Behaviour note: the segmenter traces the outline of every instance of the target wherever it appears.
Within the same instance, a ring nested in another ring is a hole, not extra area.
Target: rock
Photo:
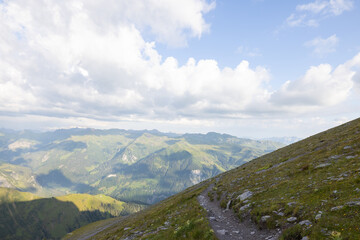
[[[251,197],[253,194],[254,193],[248,190],[245,190],[245,192],[238,196],[237,199],[240,199],[242,201],[246,199]]]
[[[272,217],[268,215],[264,215],[266,216],[262,216],[261,219],[262,222],[266,222],[267,220],[268,219]]]
[[[233,233],[238,234],[239,234],[239,231],[232,231]]]
[[[295,217],[290,217],[286,219],[288,220],[286,221],[290,222],[294,222],[298,219]]]
[[[305,236],[300,240],[309,240],[309,237]]]
[[[125,226],[124,231],[131,229],[130,227],[126,227]]]
[[[211,216],[212,217],[209,217],[210,220],[215,221],[216,221],[216,218]]]
[[[249,234],[254,235],[256,233],[253,231]]]
[[[273,213],[277,214],[278,216],[282,216],[286,215],[282,212],[281,211],[281,210],[277,211],[273,211]]]
[[[217,230],[217,234],[218,233],[221,235],[228,235],[228,231],[224,229],[220,229],[222,230]]]
[[[245,205],[240,208],[240,211],[243,211],[250,207],[250,203],[249,203]]]
[[[360,192],[360,189],[358,188],[357,188],[353,191]]]
[[[304,226],[308,227],[312,226],[312,222],[308,220],[304,220],[298,223],[301,225],[306,225]]]
[[[346,159],[351,159],[355,158],[355,156],[346,156]]]
[[[336,211],[341,209],[345,206],[339,205],[341,206],[332,207],[331,210],[332,211]]]
[[[331,165],[331,163],[322,163],[324,164],[320,164],[315,167],[315,169],[322,168],[326,167]]]
[[[290,202],[286,204],[289,206],[290,207],[297,204],[297,202]]]
[[[230,205],[232,201],[230,200],[229,200],[226,207],[226,210],[229,210]]]
[[[351,149],[353,147],[349,146],[346,146],[342,149],[346,150],[347,149]]]
[[[315,217],[315,220],[319,220],[322,216],[322,213],[318,213]]]
[[[349,201],[351,202],[347,202],[346,205],[351,206],[360,206],[360,201]]]

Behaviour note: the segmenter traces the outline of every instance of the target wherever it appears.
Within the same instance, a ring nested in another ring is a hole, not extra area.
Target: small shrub
[[[223,199],[220,203],[220,207],[225,209],[227,207],[227,203],[226,199]]]
[[[209,191],[208,194],[208,198],[209,196],[210,201],[214,201],[214,193]]]
[[[306,164],[301,167],[301,171],[305,171],[309,169],[309,164]]]
[[[302,230],[301,226],[297,224],[289,228],[284,230],[280,238],[280,240],[301,240],[302,238],[302,233],[301,235]]]

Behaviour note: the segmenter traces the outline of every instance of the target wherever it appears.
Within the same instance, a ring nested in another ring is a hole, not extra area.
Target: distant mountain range
[[[182,135],[164,133],[154,130],[148,131],[80,129],[79,128],[48,132],[18,131],[0,129],[0,239],[59,239],[68,232],[92,222],[103,219],[133,213],[144,208],[144,204],[152,204],[197,183],[240,165],[252,159],[281,147],[282,144],[268,140],[260,141],[238,138],[230,135],[214,133],[202,134],[186,134]]]
[[[214,133],[202,134],[185,134],[181,135],[164,133],[154,130],[137,131],[116,129],[108,130],[86,129],[76,128],[47,132],[0,130],[0,186],[27,192],[31,192],[40,196],[57,196],[73,193],[105,194],[120,200],[151,204],[167,197],[201,181],[238,166],[252,159],[283,146],[279,143],[267,140],[258,141],[238,138],[230,135]]]

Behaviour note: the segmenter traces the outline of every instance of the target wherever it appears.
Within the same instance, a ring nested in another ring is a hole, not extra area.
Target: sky
[[[299,1],[267,0],[139,0],[135,1],[115,0],[100,1],[96,0],[0,0],[0,128],[47,130],[76,127],[138,129],[157,129],[161,131],[178,133],[193,132],[207,133],[211,131],[230,134],[241,137],[260,138],[288,136],[306,137],[359,117],[360,105],[360,2],[352,0],[303,0]]]

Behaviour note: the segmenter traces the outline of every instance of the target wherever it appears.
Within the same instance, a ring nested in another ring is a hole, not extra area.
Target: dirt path
[[[277,230],[259,230],[257,226],[253,223],[252,223],[250,219],[245,219],[241,223],[232,210],[225,210],[220,207],[219,203],[215,199],[212,203],[209,199],[207,194],[212,187],[212,185],[205,190],[202,194],[198,196],[198,200],[201,206],[202,206],[207,210],[210,223],[218,239],[223,240],[234,240],[238,239],[251,240],[260,240],[264,239],[269,240],[275,240],[279,238],[280,234]]]

